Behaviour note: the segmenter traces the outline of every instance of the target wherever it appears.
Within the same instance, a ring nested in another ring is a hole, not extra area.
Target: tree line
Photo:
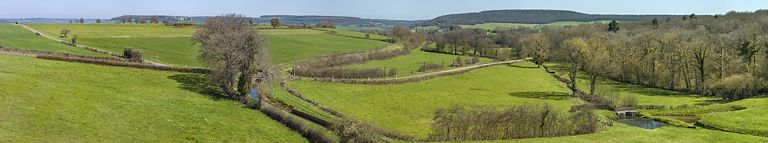
[[[587,73],[591,81],[590,94],[594,94],[595,81],[602,77],[614,80],[653,87],[721,97],[732,101],[752,97],[766,92],[765,81],[768,76],[768,27],[768,11],[761,10],[754,12],[731,12],[725,15],[709,16],[697,16],[693,14],[679,18],[662,20],[656,19],[644,21],[603,24],[599,23],[558,29],[546,29],[539,32],[520,33],[525,36],[513,44],[521,45],[521,55],[543,60],[557,61],[567,72],[572,83],[576,83],[576,75],[580,72]]]

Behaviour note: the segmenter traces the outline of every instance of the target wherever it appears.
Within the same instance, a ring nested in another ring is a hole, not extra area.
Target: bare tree
[[[154,24],[158,23],[158,16],[152,16],[151,19],[151,23],[155,23]]]
[[[68,35],[71,31],[72,30],[66,29],[62,29],[60,32],[60,37],[67,37]]]
[[[212,71],[208,74],[208,79],[214,84],[220,87],[225,93],[231,97],[242,96],[247,94],[252,84],[251,81],[256,77],[257,84],[266,80],[273,75],[270,71],[270,63],[266,48],[267,42],[255,29],[249,28],[247,18],[241,15],[233,14],[227,14],[220,16],[212,17],[193,35],[192,40],[202,45],[200,59],[207,68]],[[266,88],[258,88],[259,92],[263,93]]]
[[[574,38],[566,40],[562,43],[560,53],[560,57],[565,63],[562,64],[562,67],[565,68],[568,74],[569,82],[569,87],[572,91],[572,95],[577,95],[578,88],[577,83],[577,76],[578,72],[584,64],[584,56],[583,51],[589,47],[587,42],[581,38]]]

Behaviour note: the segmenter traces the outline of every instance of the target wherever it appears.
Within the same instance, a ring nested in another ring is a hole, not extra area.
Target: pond
[[[621,118],[616,121],[618,122],[633,126],[648,129],[653,129],[668,125],[665,123],[661,122],[650,119],[637,117],[629,117],[625,118]]]

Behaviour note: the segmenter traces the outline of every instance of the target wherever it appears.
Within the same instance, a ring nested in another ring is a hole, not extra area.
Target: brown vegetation
[[[574,113],[569,116],[554,109],[548,105],[540,106],[522,105],[503,110],[485,107],[476,109],[471,109],[459,106],[455,106],[445,109],[436,110],[433,126],[433,131],[428,138],[432,141],[449,141],[472,140],[494,140],[545,137],[549,137],[575,135],[593,133],[599,130],[601,126],[596,115],[590,110],[581,110]]]

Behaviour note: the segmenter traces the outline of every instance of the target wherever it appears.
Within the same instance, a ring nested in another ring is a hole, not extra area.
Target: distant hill
[[[626,21],[650,19],[656,18],[663,19],[670,17],[678,17],[683,15],[613,15],[591,14],[587,14],[578,12],[562,10],[491,10],[489,11],[485,11],[472,13],[452,14],[441,16],[425,22],[419,25],[449,26],[447,25],[468,25],[486,23],[514,23],[537,24],[543,24],[562,21],[579,21],[583,22],[601,20],[619,20]]]
[[[157,16],[158,20],[158,22],[166,21],[170,22],[174,22],[187,20],[191,20],[191,18],[186,16],[178,16],[160,15],[123,15],[125,16],[114,17],[116,18],[111,18],[111,20],[116,21],[120,21],[124,19],[144,19],[148,21],[150,21],[153,16]]]

